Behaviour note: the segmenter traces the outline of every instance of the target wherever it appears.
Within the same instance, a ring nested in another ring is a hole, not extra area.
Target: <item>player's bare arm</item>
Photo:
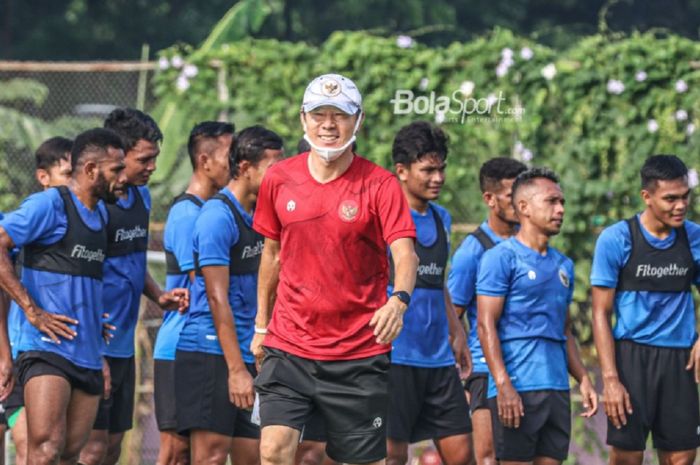
[[[256,363],[259,371],[264,354],[262,347],[262,343],[264,339],[264,333],[271,318],[275,300],[277,287],[279,281],[280,265],[280,242],[266,237],[264,244],[260,265],[258,277],[258,286],[257,293],[258,307],[255,322],[256,331],[251,343],[251,350],[256,358]]]

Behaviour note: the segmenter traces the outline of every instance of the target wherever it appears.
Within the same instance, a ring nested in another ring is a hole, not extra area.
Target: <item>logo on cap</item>
[[[321,90],[324,95],[328,97],[334,97],[340,94],[341,90],[340,83],[333,79],[329,78],[321,85]]]

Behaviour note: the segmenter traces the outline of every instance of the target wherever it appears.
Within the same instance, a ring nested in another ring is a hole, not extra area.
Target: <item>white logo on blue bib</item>
[[[537,276],[534,270],[530,270],[529,272],[528,270],[528,278],[531,280],[535,280]]]

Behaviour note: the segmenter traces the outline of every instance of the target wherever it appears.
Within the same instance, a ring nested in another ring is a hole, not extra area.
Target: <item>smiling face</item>
[[[559,185],[551,180],[544,178],[538,178],[533,180],[530,184],[519,189],[517,194],[516,203],[521,224],[528,223],[547,236],[554,236],[560,232],[563,221],[565,209],[564,207],[565,201],[563,193]]]
[[[652,188],[648,189],[643,189],[641,193],[648,210],[658,221],[670,228],[677,228],[683,225],[685,220],[688,208],[690,193],[690,189],[688,185],[688,178],[686,176],[672,180],[657,180]]]
[[[428,154],[407,166],[398,162],[396,166],[397,176],[401,182],[407,197],[415,199],[418,203],[425,204],[438,198],[445,181],[445,173],[446,163],[444,159],[434,154]]]
[[[313,144],[323,149],[334,149],[342,147],[354,134],[356,124],[361,115],[354,115],[348,114],[333,106],[322,106],[307,113],[302,112],[300,116],[306,134]]]
[[[156,168],[156,160],[160,152],[158,144],[144,139],[140,139],[135,146],[126,152],[125,159],[126,166],[125,171],[128,184],[139,186],[147,184],[152,174]]]

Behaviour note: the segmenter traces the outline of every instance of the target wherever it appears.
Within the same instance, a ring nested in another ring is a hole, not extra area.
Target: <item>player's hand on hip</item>
[[[102,326],[102,337],[106,344],[109,344],[111,340],[114,336],[113,331],[116,331],[117,327],[111,324],[106,321],[103,321]],[[110,317],[109,313],[103,313],[102,316],[103,320],[106,320]]]
[[[263,344],[265,336],[264,334],[255,333],[251,342],[250,347],[251,352],[255,358],[256,368],[258,372],[261,370],[263,360],[265,355],[263,347]]]
[[[690,354],[688,363],[685,370],[690,370],[694,369],[694,376],[695,382],[700,384],[700,339],[698,339],[693,346]]]
[[[103,387],[103,399],[109,399],[111,395],[111,370],[106,358],[103,357],[102,360]]]
[[[50,313],[34,305],[31,309],[25,312],[28,321],[41,332],[47,335],[55,343],[60,344],[60,338],[71,340],[77,336],[77,332],[67,325],[78,325],[79,321],[64,315]]]
[[[249,409],[253,407],[255,395],[253,379],[247,369],[243,368],[244,369],[233,370],[229,370],[228,381],[229,396],[230,400],[237,408],[244,409]]]
[[[403,315],[408,307],[396,297],[391,297],[383,306],[376,310],[369,324],[369,326],[374,328],[374,333],[377,344],[387,344],[393,341],[399,334],[403,326]]]
[[[525,413],[521,397],[515,389],[510,381],[508,381],[498,388],[497,399],[497,403],[499,419],[506,428],[519,428],[521,420]]]
[[[606,414],[615,428],[619,429],[627,424],[627,415],[633,413],[631,401],[629,394],[618,378],[612,378],[604,379],[603,398],[603,402]]]
[[[165,310],[176,310],[181,314],[186,312],[189,306],[189,290],[184,288],[175,288],[173,289],[162,293],[158,299],[158,305]]]
[[[13,373],[13,363],[11,353],[3,354],[0,357],[0,401],[4,401],[10,394],[14,386],[15,381]]]
[[[582,403],[585,411],[580,415],[583,417],[590,418],[597,412],[598,406],[598,395],[589,377],[588,376],[584,376],[580,384],[579,388],[582,398]]]

